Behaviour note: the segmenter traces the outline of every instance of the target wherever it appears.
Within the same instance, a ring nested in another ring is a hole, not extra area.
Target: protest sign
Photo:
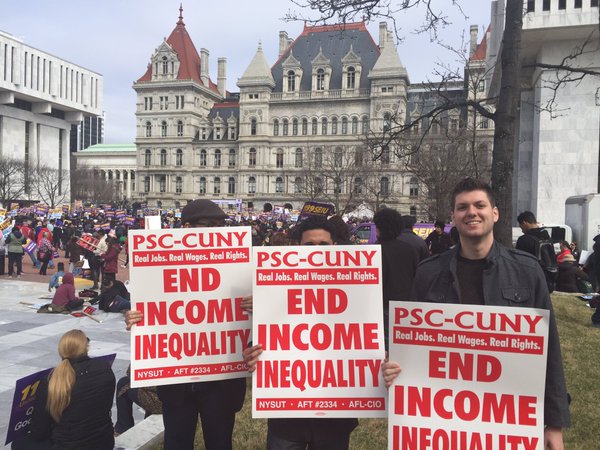
[[[478,448],[488,450],[523,449],[544,449],[544,400],[549,312],[545,310],[509,307],[419,303],[415,302],[390,302],[390,360],[399,362],[402,371],[389,391],[388,449],[451,450]]]
[[[326,203],[322,203],[311,201],[307,201],[309,202],[305,202],[299,215],[299,219],[300,221],[312,216],[328,217],[334,213],[334,206],[330,204]]]
[[[382,324],[381,255],[379,246],[293,246],[289,247],[260,247],[254,249],[255,274],[253,281],[253,342],[264,346],[253,379],[253,417],[385,417],[387,393],[381,375],[381,365],[385,355]]]
[[[196,228],[144,230],[129,230],[130,287],[132,308],[144,313],[144,320],[136,325],[131,333],[132,351],[132,386],[136,387],[245,377],[248,373],[241,353],[249,342],[251,323],[248,315],[241,307],[242,297],[251,295],[251,266],[250,261],[251,227],[220,227],[216,228]]]
[[[34,408],[39,386],[43,379],[50,373],[52,369],[48,368],[22,378],[16,381],[15,389],[6,438],[5,445],[6,445],[25,434],[29,431],[30,423]],[[112,365],[116,357],[115,353],[107,355],[100,356],[93,359],[104,359]]]

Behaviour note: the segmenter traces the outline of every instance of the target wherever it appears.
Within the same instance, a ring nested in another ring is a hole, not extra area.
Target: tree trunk
[[[494,139],[492,174],[492,184],[500,214],[499,220],[495,227],[495,238],[502,243],[509,246],[512,244],[512,224],[513,220],[512,201],[512,180],[513,174],[514,148],[517,143],[515,132],[519,118],[519,108],[520,100],[521,38],[523,22],[523,0],[508,0],[506,4],[505,25],[500,62],[501,66],[501,76],[499,97],[497,102]]]

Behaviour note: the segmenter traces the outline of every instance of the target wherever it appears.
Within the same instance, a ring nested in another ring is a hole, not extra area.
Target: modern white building
[[[542,223],[565,223],[565,201],[569,196],[599,192],[600,116],[600,77],[559,69],[554,66],[560,65],[600,72],[599,9],[597,0],[525,0],[522,41],[522,86],[518,148],[515,154],[513,197],[514,221],[519,212],[531,209]],[[504,21],[504,0],[492,1],[492,15],[488,48],[488,67],[493,66],[500,51]],[[497,87],[498,76],[490,82]],[[570,79],[564,83],[556,83]]]
[[[30,173],[40,165],[64,171],[70,170],[69,138],[72,124],[80,123],[87,117],[98,117],[102,115],[103,81],[102,75],[28,45],[18,38],[0,30],[0,158],[13,158],[25,162],[25,192],[17,200],[37,201],[36,195],[31,188],[29,179]]]

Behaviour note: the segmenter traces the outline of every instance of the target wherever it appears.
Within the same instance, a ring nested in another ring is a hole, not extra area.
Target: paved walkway
[[[55,366],[59,360],[57,349],[58,341],[63,333],[71,329],[82,329],[90,339],[90,356],[96,356],[113,353],[117,354],[113,369],[117,380],[124,375],[130,359],[129,334],[125,329],[122,314],[98,312],[95,314],[103,323],[98,323],[88,317],[76,318],[69,315],[55,314],[37,314],[36,310],[20,303],[50,303],[49,299],[39,298],[48,296],[47,284],[49,276],[43,277],[32,273],[31,263],[27,261],[24,265],[24,275],[20,278],[0,277],[0,408],[4,413],[0,415],[0,446],[4,443],[14,393],[15,381],[22,377],[46,368]],[[135,423],[143,418],[143,414],[134,408]],[[113,407],[113,423],[116,419],[116,411]],[[122,272],[120,279],[127,274]],[[35,277],[37,281],[28,281]]]

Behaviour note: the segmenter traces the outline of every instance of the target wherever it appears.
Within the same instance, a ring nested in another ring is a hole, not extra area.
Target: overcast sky
[[[172,32],[178,19],[180,0],[104,0],[98,1],[76,0],[0,0],[0,29],[20,38],[27,44],[102,74],[104,81],[105,143],[133,143],[135,136],[135,93],[132,88],[133,82],[143,75],[154,49]],[[285,30],[292,39],[302,32],[303,22],[286,22],[281,20],[289,10],[299,10],[288,0],[220,0],[212,2],[183,0],[183,14],[186,27],[198,51],[203,47],[210,51],[209,75],[216,83],[217,57],[227,57],[227,89],[233,92],[238,91],[236,83],[254,55],[260,40],[269,64],[277,60],[279,30]],[[423,18],[423,11],[413,10],[408,13],[396,15],[404,40],[398,47],[399,55],[413,83],[432,79],[436,61],[459,67],[456,56],[430,42],[429,35],[417,35],[412,32]],[[459,47],[462,34],[468,38],[470,24],[479,25],[479,41],[490,20],[490,0],[458,0],[467,18],[451,5],[454,0],[435,0],[453,22],[443,34],[445,43]],[[374,39],[378,43],[378,20],[367,25]],[[298,11],[306,15],[311,11]]]

